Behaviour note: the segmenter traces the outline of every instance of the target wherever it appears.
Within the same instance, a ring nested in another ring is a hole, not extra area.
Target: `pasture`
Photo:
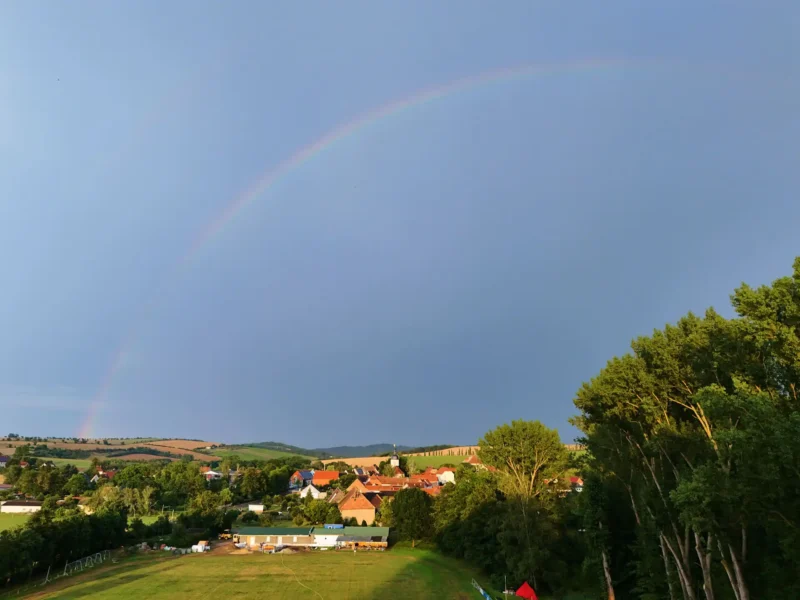
[[[0,531],[1,531],[13,528],[23,524],[28,520],[29,516],[28,514],[0,513]]]
[[[69,464],[74,466],[79,470],[86,470],[91,464],[91,459],[67,458],[43,457],[35,457],[40,460],[45,461],[50,461],[59,467]]]
[[[478,596],[471,586],[471,579],[477,574],[458,561],[429,550],[414,550],[403,548],[387,552],[359,553],[327,551],[290,555],[234,555],[212,554],[181,557],[165,557],[158,552],[124,560],[118,564],[56,583],[35,594],[36,598],[58,599],[89,598],[103,599],[176,598],[204,598],[211,597],[291,599],[309,598],[362,600],[380,598],[426,599],[431,598],[467,600]]]
[[[213,452],[218,456],[225,457],[234,455],[238,456],[243,460],[267,460],[277,458],[283,458],[291,456],[298,456],[315,460],[314,457],[309,457],[291,453],[265,448],[250,446],[226,446],[224,447],[215,449]]]

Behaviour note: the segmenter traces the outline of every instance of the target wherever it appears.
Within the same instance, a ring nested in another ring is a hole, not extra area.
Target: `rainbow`
[[[375,108],[350,121],[335,127],[311,144],[300,149],[283,161],[266,171],[249,187],[227,204],[221,212],[196,236],[187,250],[179,257],[170,273],[174,275],[188,265],[201,249],[223,230],[241,211],[261,196],[282,178],[341,141],[384,119],[402,112],[482,85],[528,77],[550,75],[568,72],[592,72],[635,65],[634,61],[628,59],[608,58],[593,58],[579,61],[544,64],[528,64],[491,70],[418,91],[412,95]],[[89,438],[98,413],[123,362],[124,357],[133,340],[136,328],[133,328],[113,356],[110,367],[89,406],[86,417],[80,428],[79,437]],[[152,298],[146,305],[151,309],[156,302]]]

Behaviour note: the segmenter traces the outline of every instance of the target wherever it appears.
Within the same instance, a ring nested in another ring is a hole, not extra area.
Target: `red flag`
[[[528,600],[539,600],[535,592],[526,580],[520,587],[516,592],[516,596],[524,598]]]

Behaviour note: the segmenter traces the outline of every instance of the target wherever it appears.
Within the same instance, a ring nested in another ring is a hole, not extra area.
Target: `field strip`
[[[281,557],[282,565],[285,569],[289,570],[295,578],[298,584],[312,592],[318,596],[323,600],[325,599],[320,593],[306,585],[302,583],[294,570],[290,568],[285,566],[284,557],[281,552]]]

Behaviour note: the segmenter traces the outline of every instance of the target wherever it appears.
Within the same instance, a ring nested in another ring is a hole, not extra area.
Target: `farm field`
[[[52,461],[55,465],[59,467],[65,465],[70,464],[74,466],[80,470],[84,470],[88,468],[91,463],[91,459],[64,458],[44,457],[35,457],[44,461]]]
[[[0,531],[13,528],[23,524],[29,519],[29,515],[24,514],[0,513]]]
[[[144,454],[134,453],[114,457],[115,460],[134,461],[166,460],[171,461],[178,460],[174,458],[149,454]]]
[[[302,456],[296,454],[265,448],[249,446],[226,446],[228,447],[218,448],[212,452],[222,457],[237,455],[243,460],[267,460],[275,458],[283,458],[291,456]],[[303,457],[314,460],[313,457]]]
[[[327,552],[300,553],[293,555],[197,555],[174,558],[156,554],[139,556],[94,573],[88,573],[44,589],[32,597],[52,599],[92,598],[102,599],[177,598],[217,597],[290,599],[309,598],[364,600],[378,598],[426,599],[433,598],[466,600],[477,596],[470,582],[476,574],[457,561],[428,550],[395,549],[388,552],[363,553]]]
[[[436,456],[409,456],[408,459],[409,463],[414,463],[418,469],[424,470],[429,467],[437,468],[447,464],[451,464],[457,466],[463,462],[469,455],[447,456],[434,455]]]

